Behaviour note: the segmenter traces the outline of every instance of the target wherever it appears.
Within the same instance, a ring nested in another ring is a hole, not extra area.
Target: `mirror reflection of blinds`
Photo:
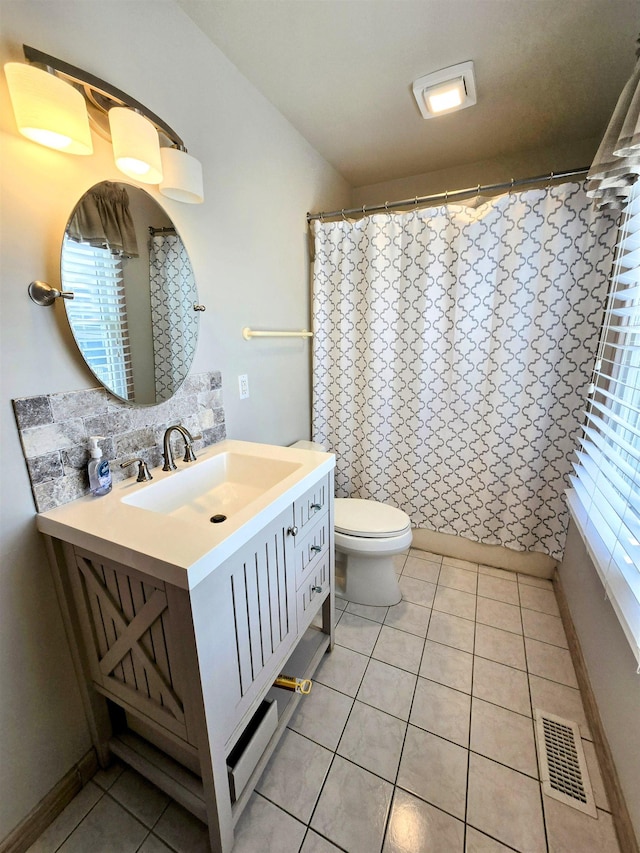
[[[62,276],[65,288],[74,292],[74,299],[67,302],[66,306],[74,336],[85,358],[100,381],[123,399],[133,399],[133,383],[129,333],[127,319],[122,260],[107,249],[73,241],[65,237],[65,247],[62,257]]]
[[[569,501],[601,580],[639,664],[640,660],[640,180],[635,186],[632,199],[620,229],[615,265],[604,318],[578,458],[572,479],[574,488],[569,494]]]

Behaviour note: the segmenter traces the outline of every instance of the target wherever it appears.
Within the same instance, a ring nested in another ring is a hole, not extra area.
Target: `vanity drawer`
[[[268,743],[277,728],[278,720],[278,714],[277,701],[263,701],[227,759],[227,769],[232,803],[236,801],[246,786]]]
[[[296,587],[300,587],[305,580],[307,576],[326,553],[329,541],[329,516],[326,512],[308,532],[300,542],[296,541],[295,552]]]
[[[294,525],[297,529],[297,537],[302,531],[307,525],[312,524],[323,513],[327,513],[330,496],[329,485],[329,477],[325,477],[320,480],[298,499],[293,503],[294,517]]]
[[[299,633],[306,629],[311,622],[330,589],[330,557],[328,549],[318,565],[309,573],[307,578],[297,591],[297,609],[298,629]]]

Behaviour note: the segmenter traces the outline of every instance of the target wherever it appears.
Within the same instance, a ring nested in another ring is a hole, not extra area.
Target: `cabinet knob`
[[[309,547],[311,551],[316,553],[320,553],[322,549],[321,546],[315,545],[313,545]]]
[[[320,586],[313,586],[311,591],[315,593],[321,593],[322,591],[322,587]]]
[[[298,533],[298,529],[295,525],[288,528],[287,533],[295,537]]]
[[[322,505],[317,503],[313,503],[310,508],[315,512],[319,511],[322,507]]]

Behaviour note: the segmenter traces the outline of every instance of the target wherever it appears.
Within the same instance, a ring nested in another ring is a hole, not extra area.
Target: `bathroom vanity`
[[[333,525],[333,456],[325,453],[224,440],[175,472],[153,471],[152,483],[122,482],[102,499],[89,496],[38,515],[37,524],[46,541],[99,763],[106,767],[112,754],[130,764],[208,825],[213,853],[228,853],[233,845],[235,825],[301,696],[272,686],[279,673],[308,678],[333,644],[334,570]]]

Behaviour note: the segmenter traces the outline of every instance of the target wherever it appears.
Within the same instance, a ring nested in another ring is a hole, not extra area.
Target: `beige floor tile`
[[[527,716],[531,716],[530,696],[527,675],[522,671],[491,661],[476,657],[474,661],[473,686],[472,690],[473,696]]]
[[[541,803],[539,783],[531,778],[471,752],[470,759],[467,822],[479,830],[516,850],[528,853],[546,853],[547,849]],[[577,853],[577,848],[572,852]]]
[[[66,807],[44,831],[29,849],[27,853],[52,853],[57,850],[64,841],[73,831],[99,800],[103,794],[102,788],[89,781]],[[118,765],[118,776],[123,770],[122,765]]]
[[[517,574],[514,572],[481,564],[479,567],[479,574],[489,575],[493,577],[505,579],[513,582],[517,582]]]
[[[469,570],[457,568],[453,566],[444,564],[441,569],[438,581],[439,585],[455,589],[474,594],[476,594],[478,577],[477,573]]]
[[[431,615],[431,609],[406,601],[402,601],[398,604],[390,607],[385,620],[385,624],[418,636],[425,639]]]
[[[362,767],[391,782],[395,782],[407,725],[404,721],[356,700],[337,750],[339,754]]]
[[[411,673],[377,660],[371,659],[356,698],[360,701],[370,705],[403,720],[408,719],[417,677]]]
[[[552,615],[559,616],[559,610],[553,589],[541,588],[536,587],[519,583],[518,587],[520,596],[521,607],[535,610]]]
[[[209,853],[210,848],[208,830],[206,826],[185,809],[173,801],[167,808],[154,828],[154,833],[169,844],[172,848],[180,853]]]
[[[351,853],[370,853],[381,848],[394,787],[389,783],[336,755],[311,822],[311,828]],[[263,846],[259,850],[279,850]]]
[[[346,612],[363,617],[381,624],[383,623],[389,607],[383,607],[367,605],[363,605],[352,602],[348,602],[346,609]]]
[[[543,799],[550,853],[611,853],[620,853],[612,818],[607,812],[599,810],[597,819],[591,817],[554,799],[544,795]]]
[[[583,738],[582,741],[588,771],[597,808],[610,812],[611,808],[609,802],[603,779],[593,743]]]
[[[477,602],[476,618],[478,622],[515,633],[522,634],[522,627],[520,607],[515,606],[504,602],[500,602],[479,596]]]
[[[479,623],[476,626],[475,641],[475,655],[491,660],[526,671],[526,662],[523,636]]]
[[[392,560],[396,573],[401,574],[408,555],[409,554],[401,554],[392,556]]]
[[[476,606],[476,596],[473,594],[450,588],[438,585],[433,605],[433,609],[466,619],[475,620]]]
[[[151,833],[145,840],[137,853],[173,853],[170,847]]]
[[[445,556],[442,559],[442,564],[468,570],[469,571],[478,572],[478,563],[473,562]]]
[[[471,693],[473,661],[473,654],[427,639],[425,644],[420,671],[421,676],[469,694]]]
[[[256,791],[304,823],[308,823],[333,758],[333,752],[287,728],[256,786]]]
[[[406,576],[411,577],[431,583],[437,583],[440,571],[440,563],[433,562],[415,557],[409,556],[404,565],[402,576]]]
[[[425,560],[436,563],[439,565],[442,563],[442,555],[437,554],[433,552],[425,551],[415,548],[410,548],[409,553],[409,557],[413,557]]]
[[[570,653],[565,649],[529,638],[525,638],[525,643],[528,669],[531,674],[572,687],[578,688],[578,684]]]
[[[568,649],[568,645],[562,621],[559,617],[550,615],[537,611],[522,608],[522,616],[524,636]]]
[[[335,634],[335,640],[337,644],[366,655],[370,655],[375,645],[380,629],[380,624],[356,615],[345,612],[336,627]]]
[[[592,736],[586,718],[580,692],[576,689],[530,674],[529,679],[533,709],[537,709],[574,721],[579,725],[581,736],[590,740]]]
[[[517,573],[517,579],[520,584],[537,587],[542,589],[553,590],[553,584],[551,580],[521,573]]]
[[[468,756],[468,750],[409,724],[402,756],[397,782],[399,786],[426,801],[463,820],[465,813],[466,785]]]
[[[303,844],[300,853],[341,853],[340,849],[309,828]]]
[[[462,853],[464,840],[464,823],[400,789],[396,789],[384,845],[382,853],[446,853]]]
[[[466,842],[465,853],[512,853],[512,848],[508,848],[472,827],[467,826],[466,835]]]
[[[289,723],[289,727],[295,731],[311,739],[328,749],[335,750],[341,736],[353,703],[353,699],[319,683],[315,683],[310,695],[306,696],[298,705]]]
[[[474,698],[472,702],[470,747],[472,751],[538,779],[538,768],[533,723],[531,719],[479,699]]]
[[[280,853],[297,853],[304,837],[306,826],[255,792],[251,798],[236,827],[233,853],[254,853],[258,850],[267,851],[276,850]]]
[[[473,652],[474,644],[474,623],[468,620],[459,617],[444,613],[433,611],[427,635],[427,639],[469,652]]]
[[[411,724],[458,744],[466,748],[469,744],[470,696],[446,686],[420,677],[417,684],[409,720]]]
[[[403,600],[416,604],[430,608],[432,606],[436,590],[436,585],[431,583],[407,576],[401,576],[399,580],[399,584]]]
[[[120,805],[108,796],[103,796],[66,840],[59,849],[60,853],[109,853],[113,850],[118,850],[118,853],[135,853],[147,835],[149,830],[131,815]],[[193,853],[201,853],[196,846]]]
[[[314,680],[326,686],[346,694],[351,697],[355,697],[369,661],[368,657],[345,647],[336,644],[332,652],[325,655],[314,676]]]
[[[372,655],[376,659],[416,674],[418,673],[425,643],[424,638],[384,625],[381,630]]]
[[[110,795],[149,828],[153,827],[171,799],[138,773],[127,768],[119,777],[110,789]]]
[[[510,580],[483,574],[479,574],[478,579],[478,595],[498,601],[519,606],[518,585]]]

